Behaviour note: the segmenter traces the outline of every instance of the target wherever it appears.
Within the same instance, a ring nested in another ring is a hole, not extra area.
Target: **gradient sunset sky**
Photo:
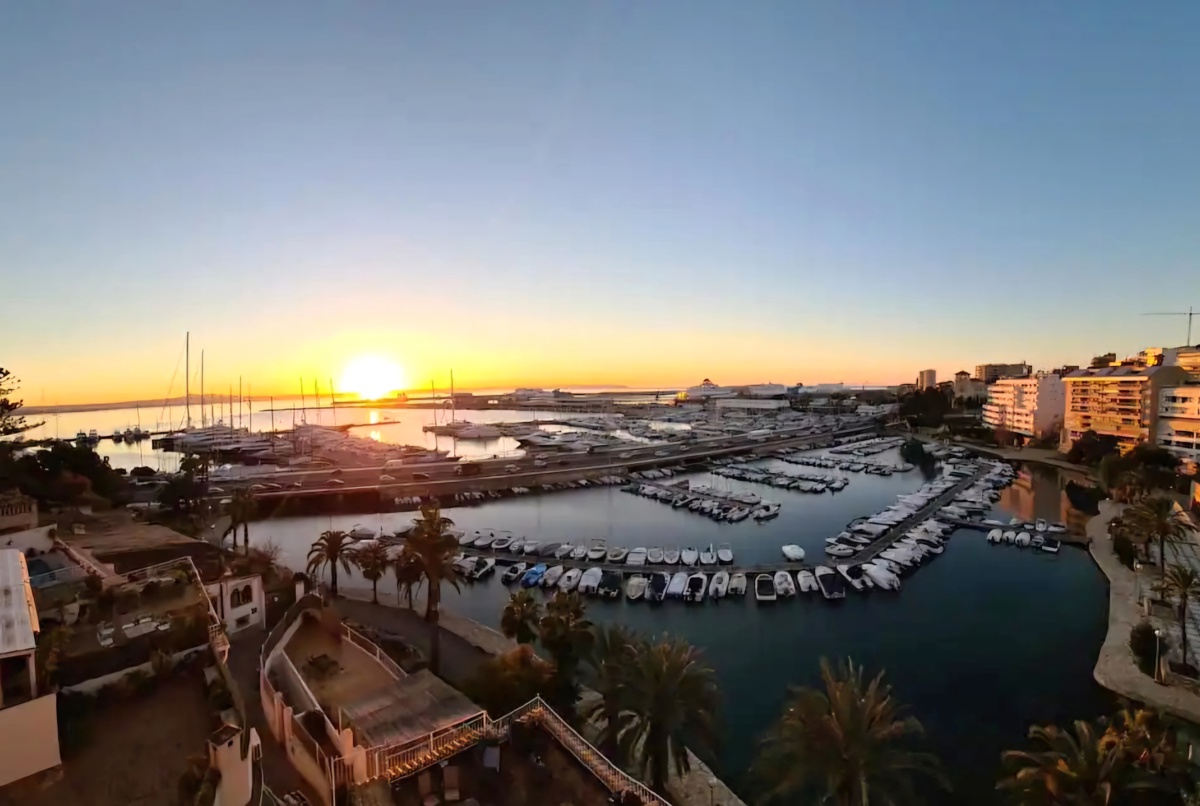
[[[0,3],[0,364],[18,372],[31,405],[165,396],[188,329],[214,388],[244,376],[257,394],[295,392],[298,376],[339,379],[348,361],[369,353],[397,362],[416,387],[454,373],[460,386],[687,385],[701,381],[899,383],[932,366],[942,375],[983,362],[1028,360],[1040,368],[1184,341],[1184,320],[1136,314],[1200,306],[1200,3],[1061,2],[631,2],[106,2]]]

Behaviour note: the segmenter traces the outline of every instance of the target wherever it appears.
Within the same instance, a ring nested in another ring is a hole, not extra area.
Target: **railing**
[[[423,741],[403,748],[379,747],[369,748],[366,755],[368,780],[379,777],[395,778],[410,775],[472,746],[482,739],[490,735],[488,717],[483,713],[475,718],[428,737]]]
[[[89,575],[89,571],[80,565],[71,565],[30,577],[30,586],[36,589],[49,587],[84,578]]]
[[[374,657],[382,665],[398,679],[403,679],[408,676],[402,669],[373,642],[353,629],[343,624],[343,634],[361,649]]]

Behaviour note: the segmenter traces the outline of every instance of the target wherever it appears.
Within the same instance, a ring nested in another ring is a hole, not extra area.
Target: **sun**
[[[340,377],[339,391],[357,394],[362,400],[376,400],[396,391],[404,389],[406,385],[406,379],[402,367],[391,359],[377,355],[366,355],[355,358],[344,369]]]

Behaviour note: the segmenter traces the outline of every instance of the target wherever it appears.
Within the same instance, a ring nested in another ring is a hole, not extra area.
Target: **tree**
[[[238,528],[241,527],[243,535],[243,544],[245,553],[249,555],[249,523],[255,515],[257,510],[257,500],[253,494],[246,490],[237,490],[233,494],[228,507],[228,515],[230,519],[230,523],[221,539],[222,545],[226,535],[233,534],[233,546],[236,550],[237,534]]]
[[[559,591],[548,604],[539,626],[539,639],[555,663],[555,692],[552,698],[554,707],[568,713],[572,712],[578,696],[577,672],[581,663],[590,651],[594,638],[591,622],[586,619],[586,607],[581,596],[576,592],[565,592]]]
[[[627,721],[620,734],[620,755],[629,760],[641,776],[649,780],[653,789],[660,793],[664,792],[671,769],[679,776],[691,769],[686,755],[688,747],[702,755],[714,755],[718,737],[716,720],[720,697],[713,670],[703,662],[702,653],[683,640],[665,635],[659,641],[636,646],[628,671],[626,701],[621,714]]]
[[[16,413],[23,405],[23,401],[10,399],[9,395],[17,391],[20,385],[19,380],[7,369],[0,367],[0,436],[6,436],[22,432],[41,424],[28,424],[23,416]]]
[[[454,522],[441,515],[440,508],[435,499],[421,505],[419,518],[415,519],[405,545],[419,564],[423,576],[429,584],[425,617],[433,626],[431,633],[431,668],[436,674],[440,663],[440,633],[438,622],[442,583],[449,583],[456,591],[460,590],[460,576],[453,564],[453,559],[458,551],[458,541],[450,531]]]
[[[1132,532],[1141,534],[1148,540],[1157,542],[1160,568],[1160,579],[1165,579],[1165,544],[1169,542],[1184,542],[1190,535],[1192,530],[1185,516],[1176,511],[1174,502],[1167,498],[1159,496],[1154,496],[1143,500],[1126,511],[1123,516],[1124,521]]]
[[[820,661],[823,690],[809,687],[792,689],[782,715],[763,738],[753,770],[765,787],[768,800],[790,803],[819,801],[847,806],[865,806],[869,803],[894,804],[923,802],[914,791],[914,780],[922,777],[944,788],[950,789],[934,756],[905,749],[907,739],[924,733],[921,724],[914,718],[905,716],[882,672],[866,683],[863,668],[846,659],[836,669],[824,658]]]
[[[464,686],[465,693],[495,716],[505,714],[550,690],[554,674],[554,666],[536,656],[531,645],[521,645],[506,653],[481,663],[476,673]]]
[[[1184,663],[1190,665],[1188,659],[1187,604],[1200,596],[1200,575],[1188,565],[1173,564],[1166,571],[1160,583],[1160,588],[1165,596],[1176,599],[1176,618],[1180,626],[1181,634],[1181,650]]]
[[[1109,435],[1100,435],[1091,429],[1084,432],[1072,445],[1067,454],[1067,460],[1073,463],[1096,466],[1105,456],[1119,452],[1119,444],[1115,436]]]
[[[406,597],[409,609],[413,609],[413,602],[414,592],[419,589],[424,578],[424,574],[421,565],[420,558],[415,555],[406,544],[392,563],[392,571],[396,580],[397,603],[402,595]]]
[[[589,684],[601,696],[591,702],[583,716],[599,727],[599,746],[604,755],[622,766],[625,760],[620,755],[620,734],[627,721],[621,715],[627,701],[627,688],[630,671],[645,639],[624,625],[614,624],[596,627],[592,650],[586,658],[590,669]]]
[[[501,632],[507,637],[514,639],[520,644],[531,644],[537,639],[537,630],[542,618],[542,608],[529,591],[523,589],[511,595],[502,613],[501,624]]]
[[[339,565],[347,573],[351,573],[351,559],[353,551],[351,538],[346,532],[331,530],[323,532],[310,548],[307,560],[307,573],[311,576],[318,576],[327,564],[330,570],[331,592],[335,598],[338,594],[338,569]]]
[[[378,582],[383,576],[391,563],[387,547],[376,541],[372,541],[356,549],[351,554],[351,562],[359,568],[364,578],[372,583],[372,602],[378,604],[377,590]]]

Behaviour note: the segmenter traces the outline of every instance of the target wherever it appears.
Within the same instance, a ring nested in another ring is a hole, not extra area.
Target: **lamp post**
[[[1156,649],[1154,673],[1154,679],[1156,682],[1160,682],[1160,649],[1162,632],[1159,628],[1154,631],[1156,639]]]
[[[714,800],[714,788],[717,782],[717,781],[714,777],[710,777],[707,782],[710,790],[710,806],[713,806]]]

